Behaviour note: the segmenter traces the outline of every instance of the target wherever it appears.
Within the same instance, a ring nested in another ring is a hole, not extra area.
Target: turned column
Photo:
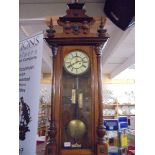
[[[56,136],[57,130],[55,122],[55,103],[54,99],[55,89],[55,72],[56,60],[57,52],[57,48],[56,46],[52,46],[51,48],[53,57],[52,72],[52,76],[51,93],[51,116],[50,127],[48,129],[47,142],[45,150],[45,155],[57,155],[57,151]],[[49,39],[50,38],[54,37],[55,29],[54,31],[52,20],[51,20],[49,28],[47,31],[47,35]]]
[[[100,47],[96,47],[95,50],[96,50],[97,64],[97,68],[98,84],[98,93],[99,115],[98,121],[97,132],[97,155],[108,155],[108,147],[104,140],[105,132],[106,132],[104,126],[103,111],[102,95],[102,82],[101,78],[102,76],[101,72],[102,74],[101,60],[102,48]]]
[[[108,155],[108,146],[105,142],[104,140],[105,132],[106,132],[104,127],[103,110],[103,105],[102,100],[103,102],[102,89],[102,65],[101,58],[102,52],[104,48],[105,44],[102,45],[98,46],[95,47],[95,48],[97,60],[97,66],[98,82],[98,94],[99,110],[99,116],[97,130],[97,138],[98,136],[97,143],[97,155]],[[98,35],[100,38],[105,37],[106,29],[105,31],[104,26],[106,19],[101,18],[101,21],[100,26],[98,31]]]
[[[98,82],[98,94],[99,110],[99,114],[98,125],[97,129],[98,141],[99,144],[103,144],[104,139],[103,138],[105,134],[104,124],[103,115],[103,111],[102,96],[102,84],[101,75],[102,77],[101,72],[101,51],[100,47],[96,47],[96,52],[97,62],[97,66]]]

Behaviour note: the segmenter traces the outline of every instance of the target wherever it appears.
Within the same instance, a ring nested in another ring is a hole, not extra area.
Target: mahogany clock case
[[[78,0],[73,3],[68,3],[68,10],[66,11],[67,15],[59,18],[57,22],[63,29],[63,33],[56,33],[54,29],[53,23],[51,18],[49,28],[47,31],[47,36],[45,39],[52,51],[53,55],[53,64],[51,108],[51,118],[50,127],[48,131],[48,135],[49,139],[46,148],[46,155],[99,155],[103,154],[108,155],[107,148],[105,145],[104,140],[105,131],[103,123],[103,111],[101,87],[102,83],[101,78],[101,56],[104,46],[107,41],[109,37],[104,28],[105,23],[106,19],[101,17],[101,22],[99,28],[96,33],[91,33],[90,29],[95,21],[93,17],[90,17],[85,14],[84,3],[78,3]],[[77,68],[83,64],[80,59],[81,58],[76,58],[70,61],[71,69],[64,68],[64,59],[68,54],[78,49],[88,56],[89,63],[85,64],[87,69],[82,71],[78,70]],[[80,97],[75,97],[75,95]],[[74,71],[71,70],[75,69]]]
[[[56,65],[55,80],[55,86],[54,91],[55,89],[57,93],[54,94],[55,106],[54,105],[55,111],[55,117],[57,129],[57,133],[56,138],[58,146],[58,149],[59,155],[66,155],[70,154],[79,155],[79,151],[78,150],[80,149],[81,155],[86,155],[86,154],[90,155],[95,152],[95,147],[97,142],[96,131],[98,120],[98,103],[97,99],[98,91],[98,86],[96,85],[97,77],[97,72],[96,68],[97,64],[96,59],[96,55],[93,46],[63,46],[58,49],[58,53],[56,58],[56,62],[55,67]],[[86,123],[87,132],[81,140],[78,140],[78,143],[82,145],[81,148],[71,148],[72,147],[66,148],[64,146],[64,142],[66,141],[73,142],[73,139],[72,139],[67,135],[66,130],[66,126],[69,121],[74,118],[74,107],[65,96],[71,94],[71,90],[69,94],[67,91],[72,89],[72,84],[75,78],[75,76],[70,74],[65,71],[63,66],[64,60],[64,58],[67,54],[76,49],[78,49],[85,52],[88,56],[90,60],[90,64],[89,69],[88,71],[81,75],[79,75],[79,81],[81,90],[87,98],[89,100],[87,103],[83,103],[84,108],[80,111],[81,113],[79,119]]]

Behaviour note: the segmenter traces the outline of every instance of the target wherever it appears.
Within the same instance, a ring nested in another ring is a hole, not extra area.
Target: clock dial
[[[89,57],[83,52],[79,50],[74,50],[76,51],[73,51],[66,55],[64,59],[64,67],[69,73],[74,74],[76,75],[81,74],[87,71],[89,67]]]

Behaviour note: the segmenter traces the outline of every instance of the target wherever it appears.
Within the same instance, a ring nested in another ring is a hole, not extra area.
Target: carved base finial
[[[106,23],[106,19],[105,17],[103,21],[103,17],[101,17],[101,21],[98,31],[98,36],[101,37],[105,37],[106,31],[108,30],[104,29],[105,21]]]
[[[97,132],[98,140],[98,144],[104,144],[104,137],[106,133],[104,126],[104,121],[100,121],[97,127]]]
[[[51,17],[50,24],[48,27],[50,27],[46,30],[47,34],[47,37],[54,37],[56,31],[55,30],[53,24],[52,18]]]
[[[57,151],[56,153],[56,132],[57,134],[55,122],[53,119],[50,124],[50,126],[48,130],[47,143],[45,151],[45,155],[56,155]]]

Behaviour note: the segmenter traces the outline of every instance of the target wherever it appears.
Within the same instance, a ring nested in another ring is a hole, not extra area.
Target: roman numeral
[[[87,59],[86,57],[81,58],[84,59],[86,58]]]
[[[86,68],[87,67],[83,64],[82,66]]]

